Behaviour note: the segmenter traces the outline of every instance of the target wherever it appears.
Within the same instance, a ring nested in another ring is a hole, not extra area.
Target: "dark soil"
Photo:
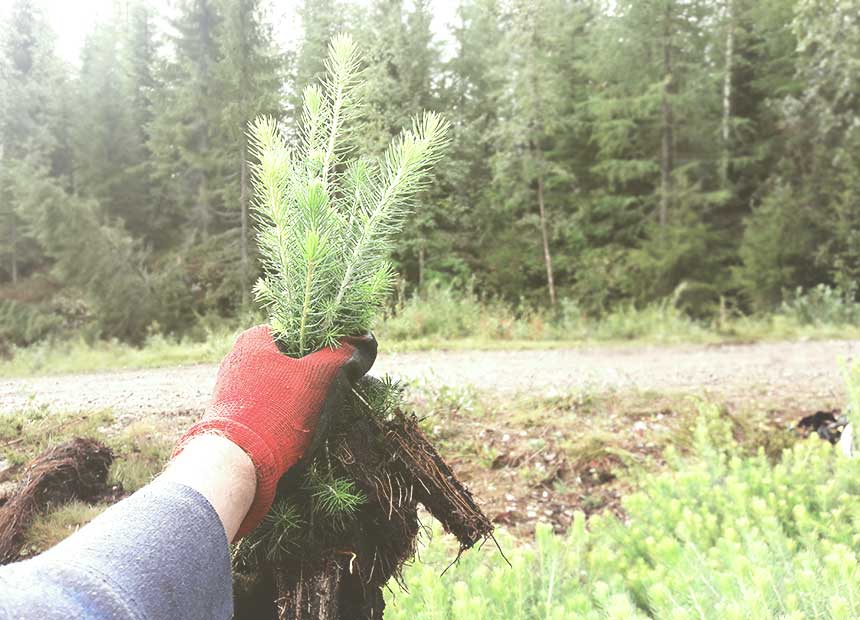
[[[91,439],[77,438],[65,443],[48,449],[30,463],[21,474],[17,488],[6,497],[0,509],[0,565],[18,560],[24,535],[36,513],[72,500],[94,501],[103,497],[106,492],[106,480],[113,457],[111,450],[99,442]]]
[[[819,411],[803,418],[799,421],[796,427],[798,432],[802,436],[806,436],[814,432],[822,439],[826,440],[833,444],[837,443],[847,422],[847,418],[837,409],[826,411]]]
[[[421,503],[459,542],[462,551],[491,536],[494,527],[421,430],[415,417],[396,408],[384,413],[367,393],[360,393],[351,407],[344,410],[343,419],[333,421],[323,449],[314,458],[314,466],[328,468],[335,476],[350,478],[366,499],[350,522],[340,527],[320,526],[300,544],[300,548],[273,561],[263,561],[255,568],[260,579],[238,585],[236,618],[240,620],[271,618],[273,610],[277,620],[380,620],[385,608],[383,589],[390,580],[400,581],[403,564],[414,557],[420,527],[418,507]],[[307,504],[293,474],[293,480],[282,481],[282,496],[298,495],[297,504]],[[269,597],[275,598],[274,610],[258,603]],[[373,384],[365,383],[365,389],[378,389]]]
[[[465,482],[493,523],[522,538],[533,538],[536,523],[549,524],[558,535],[567,532],[577,511],[590,515],[609,513],[625,520],[622,499],[638,486],[637,480],[643,472],[659,472],[665,467],[664,452],[669,447],[683,454],[690,449],[697,413],[697,400],[682,395],[609,393],[598,395],[565,395],[550,399],[524,397],[519,399],[486,398],[463,410],[446,410],[421,422],[460,479]],[[763,446],[768,455],[776,455],[804,434],[794,429],[800,420],[830,403],[824,401],[815,408],[762,406],[758,404],[726,405],[724,413],[736,428],[736,439],[752,452]],[[431,404],[415,401],[419,410],[429,409]]]

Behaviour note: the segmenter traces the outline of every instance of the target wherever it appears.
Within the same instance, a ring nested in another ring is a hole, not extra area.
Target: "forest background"
[[[524,317],[562,326],[658,307],[693,325],[722,325],[733,318],[781,314],[846,323],[860,323],[860,174],[860,0],[460,0],[444,33],[433,25],[434,2],[427,0],[303,0],[290,24],[277,23],[268,0],[176,0],[164,14],[146,2],[119,1],[87,36],[77,64],[59,56],[44,7],[38,0],[12,0],[0,36],[0,353],[62,338],[113,339],[138,344],[155,335],[199,339],[218,325],[238,325],[255,312],[250,288],[258,275],[246,125],[260,114],[275,115],[294,128],[301,90],[321,74],[329,39],[346,30],[359,42],[366,60],[363,88],[367,105],[354,146],[359,153],[378,154],[411,117],[425,109],[439,111],[451,121],[453,142],[431,187],[421,194],[399,240],[395,259],[401,278],[388,312],[407,336],[433,335],[410,308],[455,304],[443,322],[462,319],[462,299],[477,307],[494,307],[512,320],[493,325],[503,337]],[[288,45],[272,33],[290,31]]]

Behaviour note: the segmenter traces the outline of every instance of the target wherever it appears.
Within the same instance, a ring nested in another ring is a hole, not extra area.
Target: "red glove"
[[[175,457],[190,439],[201,434],[212,433],[226,437],[243,449],[250,457],[257,470],[257,485],[256,494],[248,513],[239,530],[237,538],[245,535],[257,526],[270,509],[280,477],[300,459],[310,444],[322,409],[341,406],[349,393],[351,383],[365,374],[376,358],[376,341],[372,336],[344,339],[340,347],[335,349],[327,348],[299,359],[288,357],[279,351],[267,326],[258,326],[243,332],[237,339],[232,350],[221,363],[213,398],[202,419],[188,430],[174,449]]]

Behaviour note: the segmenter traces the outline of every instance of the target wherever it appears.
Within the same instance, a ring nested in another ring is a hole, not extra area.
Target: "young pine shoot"
[[[447,142],[448,123],[435,113],[424,113],[395,139],[380,160],[355,157],[349,148],[350,132],[361,111],[358,93],[360,70],[358,49],[349,36],[340,34],[330,44],[326,78],[305,89],[299,139],[291,146],[279,124],[271,118],[258,118],[250,132],[257,164],[254,168],[256,196],[255,209],[260,222],[259,245],[265,273],[255,286],[256,298],[268,312],[270,328],[285,354],[298,357],[336,344],[342,337],[365,334],[389,293],[394,275],[389,258],[394,237],[410,212],[413,198],[428,182],[430,168],[438,161]]]

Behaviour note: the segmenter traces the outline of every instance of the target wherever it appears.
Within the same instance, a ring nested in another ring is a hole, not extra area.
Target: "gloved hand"
[[[289,357],[280,352],[267,326],[258,326],[243,332],[237,339],[232,350],[221,363],[213,398],[202,419],[188,430],[174,449],[175,457],[190,439],[201,434],[214,433],[233,441],[249,455],[257,471],[257,486],[255,498],[236,538],[246,535],[257,526],[270,509],[280,477],[300,459],[310,445],[322,412],[341,408],[350,392],[351,383],[362,377],[371,367],[376,357],[377,344],[372,335],[360,338],[345,338],[337,349],[328,348],[298,359]]]

